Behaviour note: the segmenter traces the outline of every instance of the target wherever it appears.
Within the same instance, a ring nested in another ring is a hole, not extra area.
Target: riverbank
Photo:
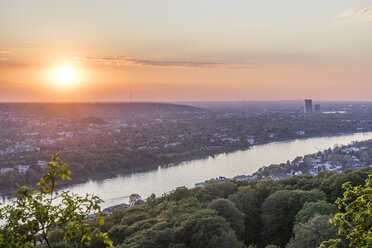
[[[173,159],[170,163],[154,163],[148,164],[139,168],[113,170],[106,172],[96,172],[95,174],[82,176],[77,177],[72,174],[72,181],[66,181],[68,180],[63,181],[58,185],[58,189],[61,189],[88,182],[89,181],[98,181],[113,178],[119,176],[126,176],[135,174],[139,173],[150,172],[156,170],[160,167],[161,168],[165,168],[178,166],[183,163],[187,163],[192,162],[197,160],[201,160],[211,158],[223,154],[230,154],[239,151],[246,151],[255,147],[271,144],[291,142],[298,140],[305,140],[314,138],[335,137],[340,137],[344,136],[351,135],[363,134],[365,132],[352,132],[348,133],[342,132],[344,133],[326,134],[323,135],[303,137],[283,140],[273,138],[273,140],[271,141],[259,143],[245,147],[229,147],[225,150],[218,149],[212,150],[203,150],[203,153],[196,152],[190,153],[186,156],[181,157],[177,159]],[[5,189],[0,191],[0,196],[8,195],[8,196],[12,195],[16,191],[13,189]],[[33,186],[32,184],[27,186]]]
[[[348,132],[350,133],[342,132],[344,133],[327,134],[315,136],[301,137],[297,138],[278,140],[280,139],[259,143],[241,148],[231,148],[223,151],[217,150],[211,150],[207,153],[199,154],[198,153],[187,156],[174,160],[169,163],[157,163],[149,164],[145,167],[128,169],[121,169],[103,173],[99,172],[87,178],[85,177],[80,177],[74,178],[70,181],[64,181],[61,185],[66,186],[70,186],[77,183],[82,183],[88,180],[97,180],[108,179],[120,175],[128,175],[132,174],[152,171],[158,169],[159,167],[166,168],[174,166],[178,166],[182,163],[198,160],[208,159],[210,157],[214,157],[223,154],[230,154],[239,151],[245,151],[251,149],[255,147],[270,144],[290,142],[297,140],[304,140],[314,138],[334,137],[338,137],[357,134],[363,134],[371,132]]]
[[[143,196],[148,196],[152,193],[160,195],[177,187],[182,186],[193,187],[196,182],[200,182],[213,177],[223,176],[230,177],[237,175],[250,174],[262,167],[292,159],[299,155],[303,155],[327,149],[335,144],[347,144],[353,141],[372,139],[372,133],[358,133],[348,134],[343,133],[342,135],[334,136],[336,135],[292,140],[278,141],[252,146],[248,149],[235,150],[228,153],[224,152],[216,154],[213,156],[205,156],[200,159],[194,159],[188,160],[168,166],[150,164],[149,166],[141,170],[112,171],[109,173],[99,173],[93,177],[85,178],[74,178],[74,180],[60,185],[58,189],[65,189],[83,194],[90,193],[104,197],[106,201],[113,203],[105,206],[111,206],[122,202],[115,200],[134,193],[138,193]],[[14,191],[3,191],[1,194],[5,203]],[[263,154],[270,154],[270,156],[263,156]],[[109,195],[116,195],[110,199]]]

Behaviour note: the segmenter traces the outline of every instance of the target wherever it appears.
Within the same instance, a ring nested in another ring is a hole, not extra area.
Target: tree
[[[318,247],[323,240],[331,238],[337,238],[337,230],[329,221],[332,215],[317,215],[306,223],[299,223],[294,226],[294,238],[292,238],[286,246],[286,248],[311,248]]]
[[[338,212],[337,209],[336,205],[329,203],[325,201],[319,201],[315,202],[309,202],[305,203],[303,207],[298,213],[296,216],[296,223],[300,222],[305,223],[314,217],[316,214],[321,215],[335,214]]]
[[[288,242],[292,235],[292,230],[296,215],[303,207],[304,203],[314,201],[325,200],[325,194],[316,190],[308,191],[296,190],[290,191],[286,190],[282,190],[276,192],[268,197],[264,202],[262,206],[262,211],[261,215],[263,223],[263,227],[262,232],[264,245],[271,244],[282,246],[282,247]]]
[[[56,191],[56,187],[60,179],[64,180],[66,179],[70,180],[71,173],[68,169],[68,165],[63,163],[60,159],[58,155],[54,155],[51,162],[46,164],[48,171],[40,180],[37,184],[37,189],[25,186],[20,187],[15,194],[15,199],[13,203],[0,209],[0,218],[6,221],[0,229],[0,247],[34,247],[41,243],[50,248],[52,245],[50,238],[52,231],[59,230],[63,234],[63,240],[71,247],[82,247],[88,245],[91,238],[91,230],[89,226],[85,224],[85,220],[90,213],[96,212],[98,220],[103,224],[104,216],[99,205],[102,201],[99,197],[87,194],[85,198],[69,192],[64,192],[60,193]],[[112,244],[106,233],[97,232],[97,237],[110,247]]]
[[[130,195],[129,198],[129,202],[131,206],[135,206],[137,202],[141,200],[141,196],[139,194],[135,193],[134,193]]]
[[[350,182],[343,184],[343,188],[345,191],[342,198],[338,198],[336,201],[338,207],[342,212],[335,215],[335,216],[331,221],[335,226],[339,226],[338,234],[347,236],[345,237],[350,240],[349,246],[352,247],[365,248],[372,247],[372,220],[371,216],[372,208],[372,175],[369,175],[365,182],[365,186],[358,186],[352,187]],[[340,239],[330,239],[330,240],[323,242],[320,247],[330,247],[335,248],[340,243]]]
[[[183,224],[176,235],[175,239],[177,243],[182,243],[189,247],[197,247],[216,248],[214,247],[242,248],[243,244],[238,241],[234,232],[229,226],[225,219],[218,215],[215,210],[207,209],[197,211],[186,220]]]
[[[234,203],[234,204],[241,212],[245,214],[245,228],[243,238],[246,244],[258,244],[260,241],[260,228],[261,224],[260,213],[260,205],[258,193],[255,189],[249,186],[240,187],[237,193],[229,196],[228,200]]]
[[[152,200],[156,198],[156,195],[153,193],[145,200],[148,201]]]
[[[214,200],[209,204],[209,208],[216,210],[220,216],[221,216],[229,223],[231,228],[235,231],[238,236],[242,235],[244,231],[244,221],[245,215],[237,209],[234,205],[234,204],[227,200],[222,198]]]
[[[219,198],[226,198],[231,194],[237,192],[237,187],[233,182],[229,181],[219,182],[221,181],[217,181],[215,182],[211,182],[206,184],[204,188],[202,190],[202,197],[203,199],[208,201]]]

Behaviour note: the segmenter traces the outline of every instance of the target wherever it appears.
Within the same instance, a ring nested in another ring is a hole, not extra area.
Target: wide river
[[[128,196],[133,193],[137,193],[145,199],[153,193],[159,196],[176,188],[181,186],[194,187],[195,183],[219,176],[232,177],[239,175],[248,175],[257,171],[260,167],[269,165],[275,163],[282,163],[288,160],[292,161],[295,157],[313,153],[327,149],[335,145],[348,144],[354,141],[359,141],[372,139],[372,132],[366,133],[358,133],[346,135],[329,137],[320,137],[297,140],[285,142],[277,142],[254,146],[247,150],[218,155],[204,159],[200,159],[181,163],[173,166],[145,172],[122,175],[106,179],[92,180],[63,189],[68,190],[84,196],[86,192],[97,195],[105,201],[102,205],[103,208],[125,202],[128,203]],[[2,201],[6,204],[13,199],[7,196],[2,196]]]

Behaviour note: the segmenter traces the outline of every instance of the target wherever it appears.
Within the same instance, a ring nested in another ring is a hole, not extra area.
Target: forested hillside
[[[317,176],[303,175],[276,181],[270,179],[255,181],[235,181],[215,182],[208,184],[203,188],[178,188],[173,192],[166,196],[154,199],[128,209],[118,208],[108,218],[102,226],[92,218],[88,222],[94,232],[107,232],[115,247],[167,247],[171,248],[202,247],[264,247],[313,248],[319,246],[322,241],[337,237],[338,228],[328,222],[338,211],[335,200],[343,194],[342,183],[349,182],[353,185],[363,185],[367,177],[372,174],[372,167],[356,170],[347,170],[340,174],[333,172],[321,172]],[[61,234],[56,231],[50,235],[57,247],[64,247]],[[90,247],[105,247],[93,238],[92,242]],[[338,247],[348,247],[347,241],[341,236],[342,240]]]

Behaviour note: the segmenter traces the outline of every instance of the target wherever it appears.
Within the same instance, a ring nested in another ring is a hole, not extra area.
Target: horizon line
[[[101,104],[118,103],[116,104],[125,103],[133,104],[140,103],[162,103],[166,104],[167,103],[171,104],[182,103],[225,103],[248,102],[301,102],[306,99],[310,99],[317,102],[325,102],[323,103],[330,102],[363,102],[367,103],[372,102],[372,100],[318,100],[310,98],[305,98],[303,99],[296,99],[288,100],[290,99],[272,100],[200,100],[192,101],[194,100],[174,101],[167,101],[153,100],[145,101],[147,100],[141,101],[115,101],[117,100],[109,101],[104,101],[100,100],[92,101],[1,101],[0,99],[0,104],[52,104],[72,104],[70,103],[77,104],[82,104],[103,103]]]

